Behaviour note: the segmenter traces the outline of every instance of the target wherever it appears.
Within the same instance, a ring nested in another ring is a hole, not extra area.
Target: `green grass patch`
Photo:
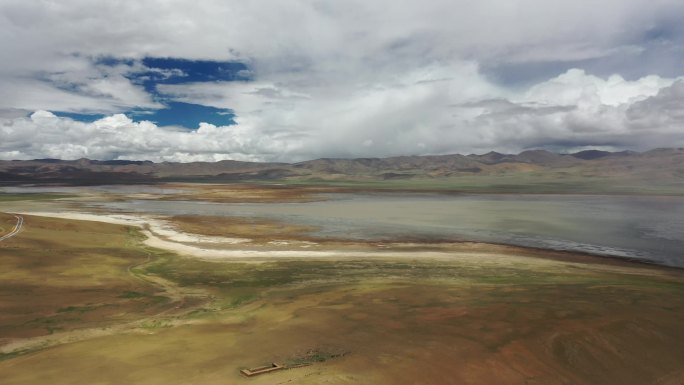
[[[147,321],[142,323],[141,326],[142,328],[151,330],[158,329],[169,328],[173,326],[172,324],[167,321],[163,320],[150,320],[152,321]]]
[[[3,361],[8,360],[34,352],[40,350],[44,348],[44,346],[40,346],[35,348],[18,350],[6,353],[4,353],[0,352],[0,362]]]
[[[94,310],[98,307],[97,306],[89,305],[85,306],[70,306],[58,309],[57,312],[60,313],[64,313],[77,312],[82,314],[83,313],[89,312]]]
[[[223,309],[233,309],[252,302],[259,298],[259,295],[255,292],[248,292],[232,297],[228,297],[227,299],[221,307]]]
[[[49,193],[0,193],[0,202],[23,201],[50,200],[68,198],[76,197],[76,195],[63,194]]]
[[[535,291],[540,287],[570,286],[593,287],[611,287],[621,290],[649,290],[684,294],[684,283],[668,279],[586,271],[564,271],[540,270],[526,266],[508,266],[504,264],[493,266],[484,266],[473,263],[464,263],[444,261],[397,261],[372,259],[364,260],[309,260],[273,261],[256,264],[233,262],[214,262],[169,256],[165,256],[141,269],[143,274],[154,274],[175,282],[182,286],[211,288],[217,291],[220,308],[234,308],[253,301],[273,290],[279,291],[300,288],[313,290],[331,285],[348,284],[356,285],[379,281],[392,282],[398,284],[431,283],[438,284],[477,285],[528,288]]]
[[[345,356],[349,352],[340,350],[313,349],[304,353],[286,360],[285,365],[288,366],[295,366],[306,365],[325,362],[332,359],[339,358]]]
[[[133,291],[127,291],[118,296],[118,298],[132,299],[149,297],[150,295],[149,294]]]

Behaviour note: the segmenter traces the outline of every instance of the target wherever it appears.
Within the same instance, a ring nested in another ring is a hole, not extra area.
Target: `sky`
[[[406,155],[501,152],[514,153],[530,149],[570,152],[588,149],[641,151],[661,147],[684,147],[684,9],[682,0],[422,0],[418,1],[360,0],[331,1],[313,0],[140,0],[136,1],[46,0],[0,0],[0,155],[0,159],[77,158],[167,161],[216,161],[225,159],[293,162],[324,157],[380,157]]]

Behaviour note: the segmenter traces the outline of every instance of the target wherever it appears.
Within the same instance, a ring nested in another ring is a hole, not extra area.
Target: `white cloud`
[[[0,66],[0,109],[19,109],[31,111],[37,109],[72,112],[107,113],[118,112],[137,107],[144,108],[163,108],[141,86],[132,84],[124,75],[135,69],[127,66],[95,66],[90,59],[73,57],[65,68],[56,67],[32,74],[7,74]]]
[[[280,92],[266,92],[243,106],[245,110],[235,126],[219,127],[204,123],[195,131],[158,126],[150,122],[134,122],[122,114],[115,114],[89,124],[57,117],[47,111],[39,111],[26,118],[3,119],[0,126],[0,157],[4,159],[50,157],[60,158],[135,159],[190,161],[211,161],[227,159],[270,161],[297,161],[319,156],[382,156],[417,153],[484,152],[492,149],[513,152],[532,147],[567,148],[630,148],[643,150],[654,147],[684,146],[681,124],[684,120],[684,80],[657,79],[645,81],[643,88],[626,102],[618,103],[609,98],[605,104],[600,97],[578,100],[573,104],[562,98],[562,103],[550,105],[547,96],[519,103],[503,99],[487,99],[496,92],[496,87],[483,85],[473,98],[452,98],[453,88],[459,84],[457,80],[425,82],[410,78],[405,83],[348,98],[331,98],[323,100],[313,97],[284,98],[284,103],[290,103],[290,117],[278,125],[276,121],[284,115],[264,108]],[[562,94],[574,94],[587,85],[585,81],[573,81],[554,90]],[[235,93],[253,92],[251,83],[233,84]],[[549,84],[560,87],[556,78],[532,88],[540,89]],[[653,84],[670,84],[651,96]],[[295,126],[296,122],[305,122],[313,126]],[[591,106],[582,105],[588,100],[594,101]],[[353,109],[353,113],[333,113]],[[577,71],[570,71],[570,76],[578,76]],[[522,93],[527,99],[531,93]]]
[[[684,16],[684,2],[677,0],[640,0],[572,1],[520,0],[326,1],[150,0],[131,2],[95,2],[88,0],[38,1],[5,0],[0,3],[0,42],[0,112],[6,111],[0,138],[1,157],[114,157],[191,160],[224,158],[294,160],[325,156],[377,156],[402,154],[515,150],[538,146],[605,146],[643,148],[638,139],[652,131],[651,145],[673,145],[682,141],[677,125],[684,119],[669,103],[677,104],[676,79],[655,74],[638,79],[596,76],[575,69],[524,90],[506,88],[481,74],[479,68],[487,63],[574,62],[581,60],[606,60],[628,56],[634,59],[620,66],[646,67],[640,56],[649,43],[647,35],[656,35],[663,59],[681,63],[683,28],[678,23]],[[195,132],[158,127],[148,122],[136,123],[114,114],[133,107],[160,108],[142,87],[131,83],[124,75],[132,68],[96,66],[91,59],[100,56],[139,58],[147,56],[240,61],[247,63],[254,82],[213,82],[162,86],[158,89],[175,100],[233,109],[237,113],[236,126],[220,127],[205,125]],[[16,117],[16,110],[90,111],[112,115],[91,125],[49,116]],[[41,137],[35,144],[25,139],[27,134]],[[657,108],[671,108],[666,116],[658,115]]]
[[[297,89],[284,88],[286,83],[221,83],[162,86],[162,92],[185,101],[197,100],[216,107],[232,107],[236,113],[238,124],[262,133],[285,131],[293,135],[292,140],[301,142],[304,153],[292,154],[295,158],[325,156],[380,156],[405,154],[486,151],[493,149],[516,151],[530,147],[547,146],[562,147],[562,143],[605,146],[614,134],[616,144],[641,148],[639,142],[624,139],[634,127],[625,114],[630,105],[652,97],[673,84],[677,80],[652,76],[629,82],[616,75],[603,79],[576,69],[517,93],[497,87],[481,75],[472,63],[461,63],[460,67],[454,66],[442,67],[434,66],[370,87],[354,87],[350,84],[334,87],[320,88],[315,84],[289,83]],[[671,145],[669,135],[660,145]],[[374,146],[357,146],[370,140]]]
[[[58,117],[48,111],[37,111],[27,118],[21,118],[3,121],[0,127],[0,156],[5,159],[27,159],[46,156],[55,158],[72,159],[84,157],[95,159],[147,159],[157,161],[173,160],[178,161],[193,161],[198,160],[213,161],[226,159],[261,160],[263,156],[278,150],[278,143],[264,138],[258,139],[238,127],[218,127],[208,124],[203,124],[195,131],[176,129],[168,127],[161,128],[150,122],[134,122],[122,114],[112,115],[91,123],[84,123]]]
[[[594,106],[599,105],[618,106],[625,103],[632,103],[657,94],[660,90],[673,84],[676,79],[666,79],[653,75],[629,82],[619,75],[614,75],[606,79],[590,75],[579,69],[573,69],[555,78],[532,87],[523,97],[522,101],[532,102],[551,105],[581,105]]]

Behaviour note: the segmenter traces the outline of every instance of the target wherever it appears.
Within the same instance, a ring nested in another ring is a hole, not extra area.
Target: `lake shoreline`
[[[84,221],[89,221],[137,227],[146,238],[142,243],[147,246],[175,253],[182,256],[210,261],[241,262],[249,261],[302,260],[339,260],[360,258],[447,260],[467,258],[510,258],[510,262],[514,262],[518,258],[527,259],[532,258],[581,265],[600,265],[640,269],[654,269],[661,272],[684,277],[684,268],[658,264],[652,262],[621,257],[564,250],[557,250],[497,243],[491,243],[472,241],[447,241],[437,242],[433,240],[404,242],[396,240],[375,241],[337,240],[330,243],[317,243],[314,250],[303,248],[289,248],[281,243],[278,247],[263,244],[249,246],[249,240],[230,237],[224,238],[225,242],[217,239],[210,244],[201,242],[207,235],[183,233],[172,227],[161,218],[120,214],[111,214],[75,212],[23,212],[17,213],[22,215]],[[200,242],[186,242],[199,237]],[[302,240],[291,239],[291,243]]]

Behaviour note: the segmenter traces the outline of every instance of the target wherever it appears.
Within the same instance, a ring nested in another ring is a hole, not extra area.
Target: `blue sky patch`
[[[142,71],[133,71],[125,75],[132,83],[140,85],[158,101],[163,102],[163,96],[158,93],[156,86],[160,84],[175,84],[222,81],[244,81],[251,80],[251,73],[245,64],[237,62],[227,62],[192,60],[173,58],[143,58],[140,63],[146,68]],[[134,64],[110,59],[102,63],[111,63],[110,66],[125,64],[130,66]]]
[[[237,62],[210,61],[204,60],[191,60],[176,58],[159,58],[149,57],[139,60],[111,57],[100,57],[93,60],[95,66],[108,67],[125,66],[130,67],[130,71],[122,74],[134,84],[142,86],[145,90],[157,102],[166,107],[156,110],[135,108],[122,112],[136,121],[149,120],[160,126],[179,126],[195,130],[202,121],[219,126],[236,124],[233,119],[235,116],[232,110],[197,104],[180,102],[160,93],[156,86],[160,84],[175,84],[209,82],[244,81],[252,80],[252,74],[247,65]],[[90,122],[103,118],[104,114],[77,113],[58,111],[53,111],[55,115],[83,122]],[[79,94],[80,88],[75,84],[53,82],[54,86]]]
[[[178,102],[168,102],[164,104],[169,108],[154,110],[143,110],[132,111],[127,115],[137,121],[148,120],[153,122],[160,126],[180,126],[192,129],[198,128],[201,122],[209,123],[218,126],[223,126],[236,124],[233,119],[235,115],[230,109],[222,109],[209,106]]]
[[[140,63],[145,67],[144,71],[131,72],[125,75],[132,83],[140,85],[157,100],[163,103],[165,98],[157,91],[156,85],[161,84],[175,84],[224,81],[246,81],[251,80],[251,73],[245,64],[237,62],[227,62],[191,60],[172,58],[145,58]],[[111,65],[121,64],[121,62],[113,61]]]
[[[165,79],[161,79],[159,83],[168,84],[175,84],[191,82],[223,81],[250,80],[248,67],[245,64],[237,62],[225,62],[194,60],[179,59],[173,58],[144,58],[141,63],[146,67],[155,70],[180,72],[184,75],[176,76],[172,76]]]
[[[151,121],[160,126],[179,126],[191,129],[197,129],[201,122],[209,123],[218,126],[235,125],[234,119],[235,115],[230,109],[224,109],[195,104],[176,102],[165,102],[166,108],[156,110],[136,109],[124,112],[128,117],[135,121]],[[76,121],[83,122],[92,122],[103,118],[107,115],[101,114],[95,114],[52,111],[56,116],[69,118]]]
[[[103,114],[97,114],[79,113],[67,112],[53,111],[54,115],[71,119],[76,121],[83,122],[91,122],[101,119],[106,116]]]
[[[126,65],[130,66],[136,63],[134,59],[119,58],[108,56],[101,56],[93,60],[94,64],[99,65],[109,66],[111,67],[119,65]]]

